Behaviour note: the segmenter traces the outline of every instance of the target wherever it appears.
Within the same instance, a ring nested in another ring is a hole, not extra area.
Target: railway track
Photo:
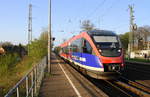
[[[150,74],[150,65],[146,64],[137,63],[133,63],[127,62],[127,65],[125,71],[121,77],[121,81],[126,82],[126,83],[131,85],[146,92],[150,93],[150,85],[149,87],[150,80],[149,82]],[[130,75],[132,76],[127,76],[131,73],[133,72],[134,73]],[[130,72],[128,73],[126,75],[126,72]]]
[[[131,63],[133,62],[129,63],[131,62],[126,62],[127,67],[126,65],[127,70],[128,69],[131,69],[135,71],[142,72],[140,73],[150,74],[150,65],[139,63]]]
[[[145,97],[150,97],[150,88],[141,84],[127,79],[123,77],[122,76],[119,80],[115,80],[111,81],[105,80],[101,81],[103,80],[94,80],[93,83],[97,86],[101,88],[99,89],[105,90],[103,91],[107,93],[110,95],[109,96],[113,97],[113,95],[109,94],[109,89],[108,90],[105,88],[109,88],[111,86],[111,87],[114,91],[111,91],[114,93],[115,92],[115,94],[119,95],[119,97],[138,97],[136,96]],[[120,93],[116,92],[117,91],[115,90],[120,91]],[[89,80],[91,80],[90,78]]]
[[[129,91],[122,88],[116,85],[114,81],[108,81],[106,80],[107,83],[111,85],[115,88],[119,90],[123,93],[130,97],[134,96],[138,96],[133,93],[129,92]]]
[[[94,85],[95,83],[95,87],[96,86],[100,89],[104,91],[108,96],[113,97],[136,97],[139,95],[135,95],[137,94],[131,92],[128,90],[124,88],[119,86],[120,85],[115,84],[115,82],[113,81],[104,80],[92,79],[91,78],[89,79]]]
[[[120,86],[128,90],[138,96],[143,97],[150,97],[150,94],[144,91],[140,88],[138,86],[138,88],[134,86],[133,87],[133,83],[132,85],[128,83],[125,83],[121,81],[116,81],[115,84]]]
[[[130,85],[136,88],[142,90],[140,91],[148,92],[146,93],[150,94],[150,87],[144,85],[138,82],[132,81],[122,76],[121,75],[120,80],[121,82],[125,82]]]
[[[104,92],[108,94],[109,96],[113,97],[113,96],[115,97],[116,95],[120,97],[139,97],[137,96],[144,97],[150,97],[149,88],[146,87],[142,85],[142,86],[137,83],[131,82],[130,80],[130,83],[126,83],[122,81],[118,80],[114,81],[102,80],[94,80],[93,83],[101,89],[105,91]],[[111,93],[109,89],[111,88]]]
[[[148,74],[150,74],[150,71],[146,71],[137,69],[132,67],[128,67],[128,69],[132,70],[146,74],[149,76]]]
[[[143,96],[143,95],[147,97],[148,96],[149,97],[150,95],[150,87],[149,87],[138,82],[137,82],[130,80],[123,76],[119,76],[121,77],[118,79],[118,83],[117,81],[116,83],[126,88],[129,88],[131,91],[136,93],[137,95],[142,96]],[[118,72],[118,73],[122,74],[119,72]]]
[[[126,68],[132,70],[146,74],[149,76],[150,76],[150,70],[144,70],[140,68],[132,67],[131,68],[130,66]]]

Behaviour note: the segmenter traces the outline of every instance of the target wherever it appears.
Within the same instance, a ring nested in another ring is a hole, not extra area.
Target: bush
[[[32,59],[36,61],[44,57],[47,53],[47,46],[46,41],[42,40],[34,40],[31,44],[30,46],[29,57],[33,58]]]
[[[44,34],[42,33],[39,39],[35,39],[29,46],[30,47],[29,50],[29,55],[22,58],[19,54],[20,53],[15,53],[14,50],[12,50],[13,52],[5,54],[6,55],[1,55],[0,58],[0,78],[4,78],[2,79],[0,79],[0,97],[2,96],[3,97],[9,90],[9,89],[13,87],[17,82],[18,81],[28,72],[33,65],[37,64],[37,62],[39,62],[47,53],[47,40],[46,35],[47,35],[44,31]],[[28,46],[27,44],[26,48]]]
[[[13,66],[15,66],[13,65],[20,61],[19,55],[17,53],[13,53],[11,54],[1,55],[0,58],[1,62],[0,60],[0,76],[4,76],[2,75],[7,74],[8,69],[12,67]]]

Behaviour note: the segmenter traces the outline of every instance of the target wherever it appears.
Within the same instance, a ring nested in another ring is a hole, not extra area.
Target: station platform
[[[59,58],[53,53],[52,55],[51,66],[51,75],[46,75],[44,79],[43,80],[39,93],[39,97],[108,97],[104,92],[97,88],[92,84],[88,82],[87,81],[84,77],[78,74],[79,73],[67,64],[61,59]]]

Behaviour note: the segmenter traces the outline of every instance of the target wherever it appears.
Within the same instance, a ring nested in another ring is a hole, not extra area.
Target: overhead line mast
[[[128,47],[129,45],[128,50],[129,55],[128,53],[130,59],[132,57],[132,53],[134,50],[135,40],[134,42],[135,38],[134,40],[135,36],[135,32],[134,32],[137,28],[136,24],[134,22],[135,18],[134,13],[134,9],[133,11],[134,7],[133,5],[129,5],[130,17],[130,23],[129,30],[130,28],[129,37],[129,44]]]
[[[30,45],[32,41],[32,4],[29,4],[29,10],[28,23],[28,56],[30,52]]]

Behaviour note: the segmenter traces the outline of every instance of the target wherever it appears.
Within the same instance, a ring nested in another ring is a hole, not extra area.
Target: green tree
[[[150,37],[150,26],[145,26],[141,27],[138,27],[137,31],[135,31],[135,38],[134,38],[136,42],[137,40],[137,46],[139,50],[146,49],[147,49],[147,45],[146,42],[148,42],[148,37]]]
[[[10,42],[4,42],[0,44],[3,46],[12,46],[14,45]]]
[[[48,41],[47,32],[42,32],[39,38],[40,39],[36,39],[33,41],[32,42],[30,46],[30,51],[29,56],[35,60],[39,60],[40,59],[47,54],[47,47]]]
[[[127,32],[118,36],[120,36],[120,39],[124,49],[127,50],[128,49],[129,37],[129,32]]]

